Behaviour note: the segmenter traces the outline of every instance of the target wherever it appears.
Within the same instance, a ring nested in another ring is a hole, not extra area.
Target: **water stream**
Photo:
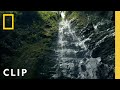
[[[62,78],[79,79],[95,79],[97,78],[96,74],[97,66],[101,60],[101,58],[100,57],[96,58],[92,58],[90,55],[89,51],[86,44],[84,43],[90,40],[90,38],[89,37],[84,39],[83,41],[78,35],[77,37],[75,29],[72,29],[72,25],[71,21],[73,20],[67,20],[66,17],[65,13],[67,12],[63,11],[59,14],[61,14],[61,18],[62,18],[60,22],[59,23],[58,39],[57,46],[56,55],[57,53],[57,65],[56,74],[52,76],[55,78]]]

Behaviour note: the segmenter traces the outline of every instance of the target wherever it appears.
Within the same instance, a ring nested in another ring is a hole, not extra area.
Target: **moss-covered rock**
[[[52,73],[52,68],[55,64],[55,61],[52,55],[54,55],[54,50],[53,48],[55,44],[54,43],[56,42],[56,38],[58,27],[58,19],[59,21],[58,15],[57,13],[49,11],[20,11],[8,12],[10,11],[2,12],[1,10],[0,14],[2,15],[2,13],[15,13],[15,30],[11,32],[9,31],[3,31],[1,27],[0,33],[1,31],[0,36],[0,45],[1,50],[0,59],[1,57],[0,67],[2,67],[0,71],[2,72],[4,68],[7,68],[20,69],[24,68],[28,70],[28,72],[25,77],[7,77],[10,78],[19,78],[23,79],[40,78],[50,78],[53,72]],[[7,78],[2,75],[0,75],[1,76],[0,78]],[[4,50],[4,54],[3,52]]]

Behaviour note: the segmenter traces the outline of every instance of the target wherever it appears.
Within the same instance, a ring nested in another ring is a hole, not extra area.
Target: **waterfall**
[[[61,18],[61,22],[60,20],[59,24],[58,37],[57,48],[56,52],[57,56],[56,74],[52,76],[55,78],[62,78],[79,79],[95,79],[97,78],[96,75],[95,71],[96,73],[97,63],[98,65],[101,59],[100,57],[96,58],[92,58],[90,55],[89,51],[86,44],[84,43],[90,40],[90,38],[89,37],[84,39],[83,41],[80,37],[81,36],[77,36],[76,33],[75,29],[74,29],[70,26],[72,26],[71,20],[66,19],[66,14],[65,16],[66,12],[65,11],[61,11],[63,12],[60,12],[62,20]],[[88,55],[89,57],[86,56]]]

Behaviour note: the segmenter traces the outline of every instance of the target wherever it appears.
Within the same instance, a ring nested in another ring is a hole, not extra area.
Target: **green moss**
[[[71,20],[73,20],[73,26],[75,23],[75,27],[76,26],[80,29],[87,25],[88,21],[88,19],[86,15],[86,14],[83,13],[83,11],[67,11],[66,14],[66,19]]]
[[[4,52],[3,51],[6,53],[2,53],[7,57],[9,57],[9,60],[6,59],[8,58],[2,58],[2,62],[4,63],[0,63],[0,65],[4,65],[3,66],[2,68],[6,67],[16,69],[21,68],[26,68],[28,71],[27,75],[24,77],[15,77],[18,78],[29,79],[33,78],[46,77],[50,76],[49,71],[51,71],[51,67],[55,66],[54,65],[54,61],[53,63],[51,55],[54,54],[52,47],[53,49],[52,43],[55,42],[55,38],[54,41],[52,39],[56,37],[55,34],[57,33],[58,27],[58,15],[55,13],[48,11],[30,11],[32,12],[26,11],[15,12],[15,30],[12,32],[2,32],[1,30],[1,35],[5,38],[0,38],[1,42],[0,41],[0,45],[5,46],[1,48],[4,49],[0,51]],[[0,13],[2,19],[2,13],[6,13],[1,11]],[[44,73],[46,75],[41,75],[40,73]],[[7,53],[11,53],[12,52],[13,53],[8,55]],[[7,52],[4,51],[7,49]],[[9,64],[4,64],[7,63]],[[8,52],[9,50],[10,52]],[[2,57],[2,54],[1,55]]]

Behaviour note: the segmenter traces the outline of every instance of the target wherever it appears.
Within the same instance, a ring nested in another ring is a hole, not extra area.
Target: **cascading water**
[[[90,55],[89,51],[86,44],[84,43],[90,40],[90,38],[89,37],[84,39],[83,41],[80,37],[79,38],[76,34],[75,29],[72,29],[71,27],[72,23],[70,22],[73,20],[67,20],[65,17],[65,11],[60,12],[62,20],[59,23],[58,40],[57,48],[56,52],[57,56],[57,65],[56,74],[52,76],[55,78],[62,78],[60,77],[64,78],[79,79],[95,79],[97,78],[96,74],[97,66],[99,63],[101,59],[100,57],[96,58],[92,58]],[[79,56],[78,54],[79,52]]]

